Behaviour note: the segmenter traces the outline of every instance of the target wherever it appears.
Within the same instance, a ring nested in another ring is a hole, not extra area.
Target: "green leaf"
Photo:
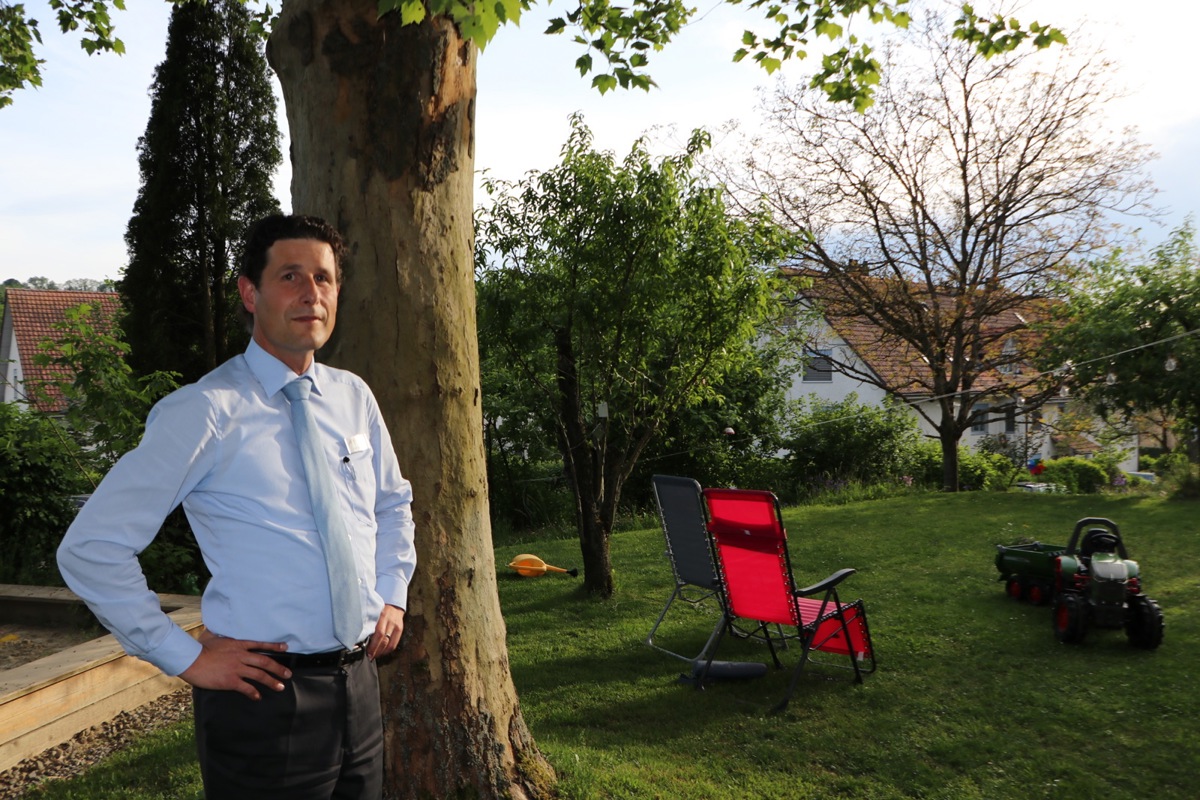
[[[405,25],[420,23],[425,19],[426,13],[426,9],[424,3],[419,0],[390,0],[395,4],[392,8],[399,7],[401,15],[401,22]]]
[[[601,74],[594,77],[592,83],[592,87],[598,89],[602,95],[609,91],[617,88],[618,82],[615,76],[608,74]]]
[[[498,0],[496,5],[497,11],[497,16],[504,22],[510,22],[515,24],[519,24],[523,8],[520,0]]]
[[[836,39],[842,35],[844,30],[841,25],[828,21],[819,21],[814,24],[813,30],[817,35],[824,36],[830,39]]]

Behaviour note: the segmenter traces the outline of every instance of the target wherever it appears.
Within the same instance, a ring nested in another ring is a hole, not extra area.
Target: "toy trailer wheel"
[[[1078,644],[1082,642],[1087,632],[1086,606],[1081,596],[1071,593],[1063,593],[1058,596],[1055,603],[1052,618],[1056,637],[1058,641],[1067,644]]]
[[[1031,603],[1038,606],[1043,606],[1050,602],[1052,595],[1052,590],[1048,585],[1041,582],[1033,582],[1027,587],[1025,597]]]
[[[1010,577],[1006,583],[1005,589],[1008,596],[1013,599],[1019,601],[1025,599],[1025,589],[1021,580],[1016,577]]]
[[[1149,650],[1157,649],[1162,642],[1164,629],[1164,621],[1161,609],[1155,601],[1143,594],[1130,599],[1125,628],[1129,642],[1132,646]]]

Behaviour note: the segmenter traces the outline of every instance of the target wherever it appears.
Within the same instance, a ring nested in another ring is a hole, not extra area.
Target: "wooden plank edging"
[[[126,654],[113,636],[107,635],[0,673],[0,771],[8,769],[21,761],[69,740],[78,732],[110,720],[122,711],[132,709],[186,686],[182,680],[164,675],[157,667]],[[197,597],[159,595],[163,606],[184,630],[197,638],[203,630]],[[0,593],[13,588],[28,590],[35,587],[0,586]],[[35,597],[53,602],[59,598]]]

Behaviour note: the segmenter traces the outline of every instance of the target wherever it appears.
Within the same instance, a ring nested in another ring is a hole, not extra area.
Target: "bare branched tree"
[[[912,40],[884,50],[885,67],[874,105],[862,113],[829,103],[819,90],[781,85],[765,103],[769,124],[735,168],[724,167],[726,184],[745,202],[766,198],[779,219],[809,237],[794,266],[811,281],[804,298],[820,306],[828,319],[855,330],[859,360],[840,359],[832,367],[908,400],[937,432],[942,446],[945,487],[957,490],[957,443],[977,418],[1007,403],[1028,414],[1056,392],[1056,384],[1026,367],[1038,339],[1029,326],[1092,253],[1106,245],[1120,214],[1148,213],[1153,191],[1144,174],[1151,154],[1130,131],[1112,132],[1103,117],[1104,105],[1117,96],[1110,85],[1111,64],[1096,56],[1082,55],[1074,44],[1068,51],[1009,53],[987,59],[947,34],[944,24],[932,15],[905,34]]]

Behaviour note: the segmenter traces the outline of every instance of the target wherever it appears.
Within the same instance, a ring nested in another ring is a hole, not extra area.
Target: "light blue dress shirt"
[[[170,510],[182,503],[212,577],[202,596],[202,620],[211,632],[231,638],[286,643],[290,652],[323,652],[341,648],[333,633],[329,581],[283,385],[298,376],[252,341],[246,352],[160,401],[150,413],[142,442],[113,467],[68,530],[58,552],[59,567],[69,587],[84,600],[127,651],[176,676],[199,656],[201,645],[169,619],[148,587],[136,557],[153,539]],[[391,441],[373,395],[363,381],[351,373],[314,363],[306,374],[314,380],[311,402],[353,545],[363,610],[363,639],[372,633],[384,602],[404,609],[416,559],[410,483],[400,473]]]

